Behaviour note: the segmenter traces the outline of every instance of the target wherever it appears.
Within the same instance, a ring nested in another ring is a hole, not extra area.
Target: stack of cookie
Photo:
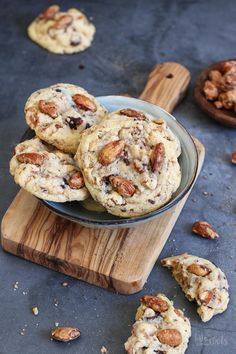
[[[23,188],[40,198],[56,202],[77,201],[85,200],[91,193],[92,198],[99,203],[111,214],[123,217],[131,217],[145,214],[159,208],[167,202],[179,186],[181,179],[181,173],[178,158],[181,152],[179,140],[166,125],[163,119],[129,108],[109,113],[95,98],[82,88],[71,84],[57,84],[50,87],[36,91],[28,99],[25,106],[25,115],[27,124],[35,131],[36,137],[17,145],[15,149],[15,154],[10,163],[10,170],[16,182]]]

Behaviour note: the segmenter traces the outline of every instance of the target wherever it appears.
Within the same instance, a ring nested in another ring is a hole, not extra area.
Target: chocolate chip
[[[54,91],[58,92],[61,92],[61,89],[57,89]]]
[[[77,39],[71,40],[70,45],[72,46],[76,46],[80,44],[81,43],[80,38],[75,38]]]
[[[91,125],[87,123],[85,127],[85,129],[87,129],[91,127]]]
[[[76,130],[78,126],[80,126],[83,122],[82,118],[78,117],[79,118],[69,117],[69,115],[66,119],[66,123],[68,124],[71,129],[75,129]]]
[[[159,317],[160,315],[159,311],[158,313],[157,311],[156,314],[154,316],[146,317],[147,320],[153,320]]]
[[[148,199],[148,202],[151,204],[155,204],[155,201],[150,199]]]
[[[110,175],[108,176],[104,176],[102,179],[103,183],[107,186],[111,184],[110,183],[109,179]]]
[[[80,64],[79,66],[79,70],[80,68],[81,70],[85,68],[86,67],[82,64]]]
[[[122,159],[124,163],[128,166],[130,163],[129,159],[128,158],[128,153],[125,149],[122,156],[121,157],[121,161]]]
[[[171,73],[170,72],[167,76],[166,74],[166,78],[170,79],[174,77],[175,76]]]

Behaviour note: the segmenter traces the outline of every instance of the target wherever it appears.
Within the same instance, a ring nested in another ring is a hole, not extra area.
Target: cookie
[[[58,54],[71,54],[82,51],[91,46],[92,41],[96,30],[94,25],[88,21],[87,17],[83,13],[76,9],[72,8],[65,12],[60,12],[60,7],[56,5],[52,5],[40,14],[28,27],[28,34],[32,41],[33,41],[49,51]]]
[[[32,138],[34,139],[27,140],[17,145],[15,149],[15,153],[10,162],[10,172],[14,177],[16,183],[29,192],[39,198],[57,202],[78,201],[83,200],[88,197],[89,193],[84,185],[83,177],[79,169],[75,166],[75,162],[71,155],[62,152],[51,146],[45,144],[37,138]]]
[[[174,308],[173,304],[164,294],[157,294],[157,296],[147,295],[141,298],[141,304],[137,311],[135,319],[137,320],[132,327],[132,335],[130,336],[125,344],[126,351],[130,354],[184,354],[187,348],[189,339],[191,335],[191,327],[189,319],[187,318],[181,310]]]
[[[162,260],[162,265],[171,269],[173,276],[180,285],[186,296],[191,301],[196,300],[199,307],[197,311],[203,322],[207,322],[215,315],[226,311],[229,300],[228,283],[225,274],[211,262],[205,259],[185,253],[179,256],[169,257]]]
[[[85,183],[93,198],[105,207],[109,213],[123,217],[131,217],[141,215],[157,209],[168,202],[173,194],[177,189],[181,180],[181,173],[178,160],[181,150],[179,141],[167,127],[165,123],[154,123],[148,114],[128,109],[124,109],[112,113],[98,124],[83,132],[75,159],[83,172]]]
[[[76,153],[80,138],[80,134],[83,130],[88,128],[102,119],[106,113],[106,111],[92,95],[82,88],[75,85],[60,83],[47,88],[41,89],[33,93],[28,99],[25,106],[25,115],[27,124],[33,129],[39,138],[53,145],[62,151],[74,154]]]

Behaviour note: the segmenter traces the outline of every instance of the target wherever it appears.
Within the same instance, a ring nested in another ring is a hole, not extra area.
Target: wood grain
[[[167,62],[165,63],[157,64],[149,75],[147,83],[142,93],[139,98],[147,101],[154,104],[158,105],[167,111],[172,112],[175,107],[180,103],[186,93],[190,80],[190,73],[185,67],[180,64],[171,62]]]
[[[167,239],[187,199],[188,195],[172,209],[153,221],[140,225],[135,228],[110,230],[106,229],[90,229],[61,218],[50,211],[35,198],[27,192],[21,190],[15,198],[6,213],[2,221],[1,238],[2,246],[6,251],[31,261],[90,283],[125,294],[130,294],[141,290]],[[182,85],[175,83],[176,77],[172,78],[174,86],[179,89],[173,92],[175,100],[172,96],[171,105],[168,98],[171,92],[162,91],[163,99],[159,90],[160,72],[156,66],[149,78],[151,85],[147,84],[141,97],[147,99],[151,95],[150,101],[155,102],[152,92],[156,92],[158,102],[162,102],[162,106],[170,110],[173,105],[178,103],[186,89],[187,71],[185,80],[182,81]],[[199,174],[204,158],[204,146],[195,139],[199,154]],[[178,72],[180,64],[167,63],[168,72]],[[162,64],[162,74],[166,64]],[[158,74],[155,81],[155,73]]]
[[[207,100],[204,94],[203,89],[205,81],[208,79],[208,75],[211,70],[219,70],[220,72],[222,64],[227,61],[236,60],[236,59],[230,59],[224,61],[218,62],[210,66],[201,72],[201,73],[198,77],[195,83],[194,96],[195,99],[200,108],[212,118],[222,124],[228,126],[235,128],[236,128],[236,113],[231,110],[221,109],[217,109],[212,102]]]

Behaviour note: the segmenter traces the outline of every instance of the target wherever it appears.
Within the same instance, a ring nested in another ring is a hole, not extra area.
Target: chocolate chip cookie
[[[186,296],[191,301],[196,300],[199,307],[197,311],[203,322],[207,322],[215,315],[226,311],[229,300],[228,283],[225,274],[216,266],[211,262],[205,259],[185,253],[181,255],[166,258],[162,260],[162,265],[171,269],[173,276],[180,285]]]
[[[83,13],[76,9],[70,9],[65,12],[61,12],[59,6],[55,5],[52,5],[41,13],[30,25],[28,28],[28,34],[31,39],[42,47],[53,53],[60,54],[70,54],[82,51],[91,46],[91,43],[96,30],[94,25],[88,21],[87,17]]]
[[[70,84],[59,83],[47,88],[41,89],[33,93],[28,99],[25,106],[25,115],[27,124],[33,129],[39,138],[53,145],[62,151],[69,153],[75,154],[80,140],[80,134],[83,130],[88,128],[102,119],[106,113],[106,111],[92,95],[82,88],[78,86]]]
[[[44,143],[37,138],[24,141],[16,146],[14,155],[10,162],[10,172],[14,177],[15,182],[32,194],[42,199],[58,202],[75,201],[85,200],[89,194],[85,186],[83,177],[79,169],[75,166],[75,162],[71,155],[64,153],[49,145]]]
[[[123,217],[131,217],[141,215],[157,209],[167,203],[180,184],[181,174],[178,158],[181,152],[180,143],[163,121],[153,122],[154,118],[147,114],[127,108],[112,113],[98,124],[83,132],[78,150],[75,158],[83,173],[86,185],[93,198],[105,207],[109,213]]]
[[[187,348],[189,339],[191,335],[191,327],[189,319],[187,318],[181,310],[174,308],[173,304],[164,294],[157,294],[156,296],[148,295],[141,297],[141,304],[136,313],[136,321],[132,328],[132,334],[125,344],[126,351],[130,354],[184,354]]]

